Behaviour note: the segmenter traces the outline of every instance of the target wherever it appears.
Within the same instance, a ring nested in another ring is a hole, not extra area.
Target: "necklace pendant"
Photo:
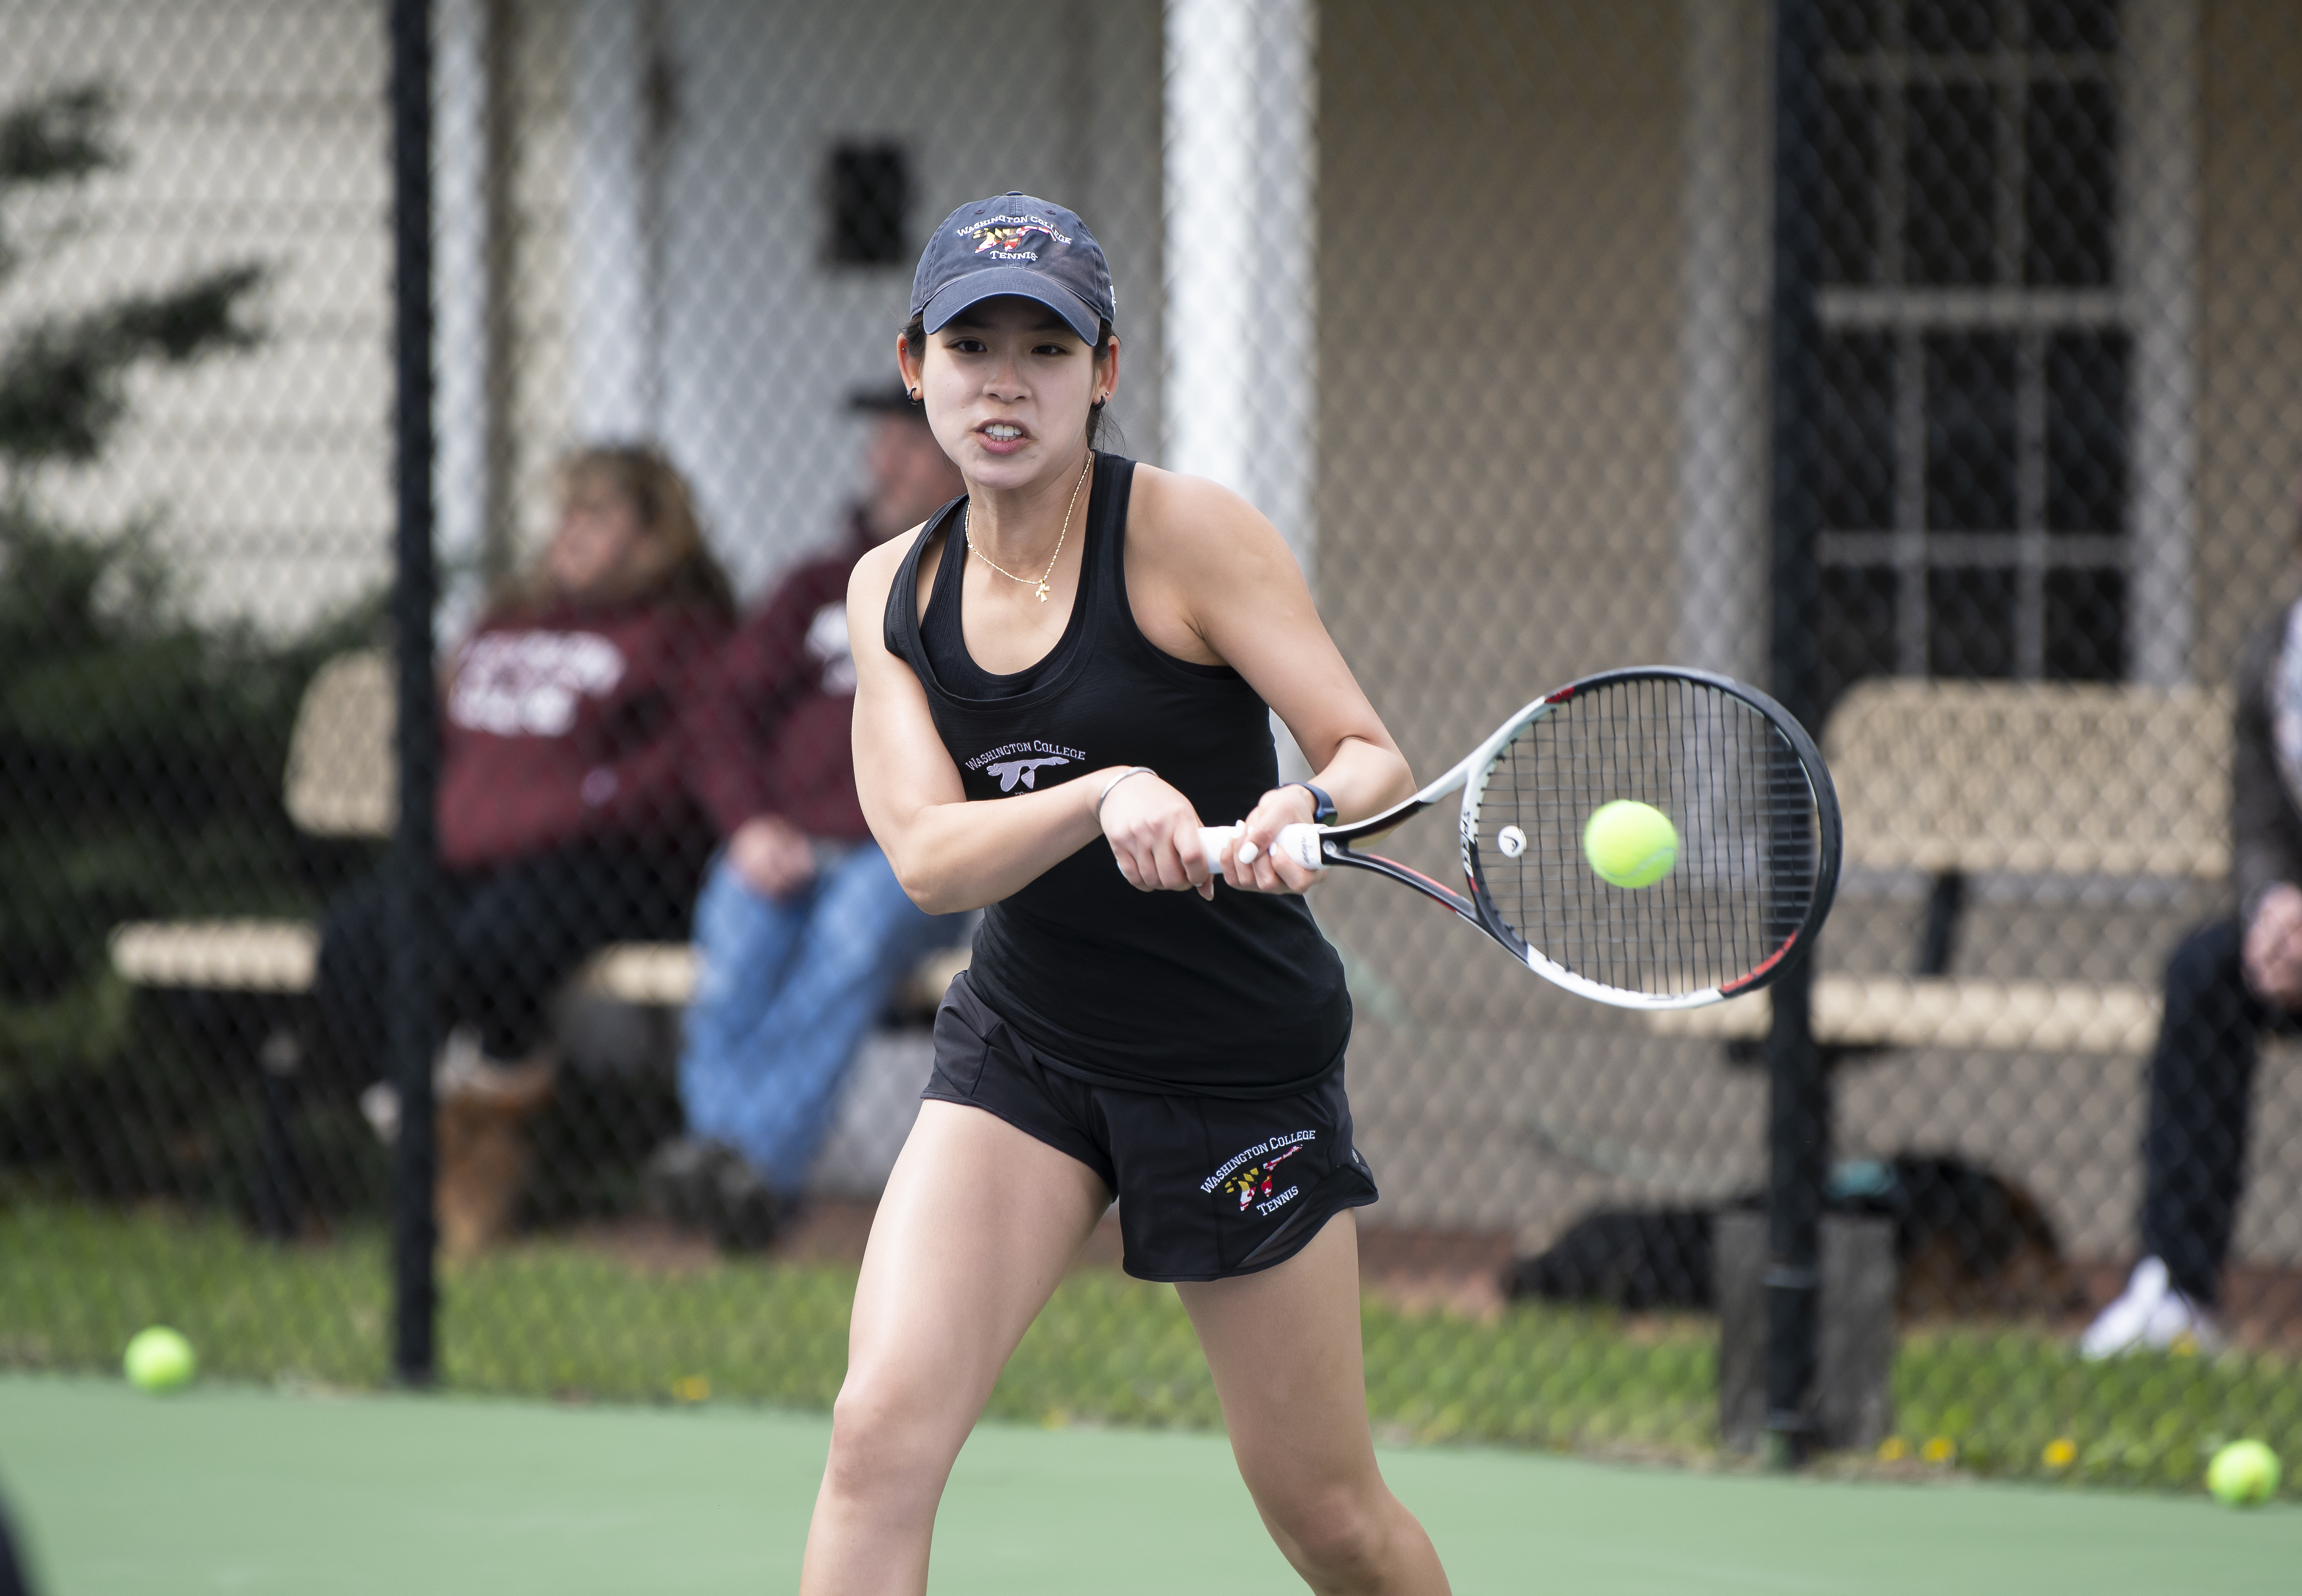
[[[1043,580],[1037,584],[1037,597],[1040,602],[1044,603],[1049,601],[1049,591],[1047,584]]]

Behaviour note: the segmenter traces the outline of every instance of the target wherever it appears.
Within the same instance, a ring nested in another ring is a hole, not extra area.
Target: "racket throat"
[[[1484,928],[1484,923],[1474,902],[1418,869],[1383,856],[1350,852],[1331,844],[1327,853],[1332,861],[1361,868],[1411,886],[1458,917]]]

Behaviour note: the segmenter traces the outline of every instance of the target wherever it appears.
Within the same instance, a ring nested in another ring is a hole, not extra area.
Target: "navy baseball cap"
[[[1010,296],[1030,298],[1049,307],[1088,345],[1096,342],[1101,321],[1115,321],[1115,296],[1104,251],[1074,212],[1017,191],[959,206],[932,234],[917,265],[910,314],[922,317],[926,332],[937,332],[965,309],[990,298]]]

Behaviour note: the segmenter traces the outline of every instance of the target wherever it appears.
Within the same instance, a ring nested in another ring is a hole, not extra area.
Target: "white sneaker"
[[[2227,1341],[2212,1315],[2202,1306],[2180,1292],[2171,1292],[2154,1318],[2146,1335],[2146,1344],[2155,1349],[2191,1353],[2210,1358],[2223,1350]]]
[[[2202,1306],[2172,1287],[2167,1266],[2157,1257],[2146,1257],[2137,1265],[2123,1293],[2101,1312],[2082,1336],[2079,1348],[2083,1358],[2098,1360],[2141,1350],[2164,1351],[2184,1349],[2209,1357],[2220,1351],[2225,1340],[2211,1315]]]

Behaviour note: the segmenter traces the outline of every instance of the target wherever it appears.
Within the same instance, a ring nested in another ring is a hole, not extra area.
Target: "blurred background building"
[[[1118,288],[1126,451],[1231,483],[1269,513],[1304,561],[1330,626],[1419,771],[1437,771],[1520,701],[1590,670],[1662,659],[1766,680],[1769,598],[1767,405],[1773,94],[1768,6],[1756,0],[942,0],[823,5],[727,0],[436,0],[434,155],[439,551],[450,574],[443,640],[549,527],[550,461],[576,440],[653,438],[693,477],[713,542],[747,595],[827,534],[856,475],[866,427],[845,397],[886,379],[923,231],[962,200],[1013,188],[1075,206],[1106,247]],[[2301,451],[2302,16],[2275,0],[1831,0],[1825,72],[1823,701],[1872,676],[2227,690],[2241,639],[2293,590]],[[149,520],[191,617],[285,643],[371,600],[391,578],[389,174],[382,9],[316,0],[0,0],[0,107],[85,83],[113,93],[117,164],[10,202],[0,332],[109,295],[244,261],[263,266],[253,349],[131,379],[132,412],[100,459],[14,463],[8,486],[76,525]],[[1339,880],[1321,914],[1352,963],[1360,1018],[1353,1086],[1387,1197],[1370,1223],[1546,1243],[1591,1205],[1715,1200],[1760,1181],[1765,1081],[1706,1035],[1668,1034],[1532,984],[1400,894]],[[2117,1048],[1921,1046],[1848,1058],[1840,1068],[1836,1154],[1955,1153],[2034,1191],[2072,1257],[2112,1265],[2134,1248],[2145,1032]],[[1970,880],[1954,970],[2147,988],[2179,930],[2228,897],[2216,879],[1995,873]],[[2302,1266],[2302,1074],[2276,1052],[2264,1068],[2236,1256],[2250,1268]],[[1929,895],[1925,874],[1856,862],[1825,956],[1828,970],[1901,970]],[[229,861],[183,855],[181,903],[214,914],[254,905]],[[94,927],[154,909],[71,902]],[[1444,827],[1401,844],[1445,863]],[[135,1102],[127,1054],[101,1066]]]

